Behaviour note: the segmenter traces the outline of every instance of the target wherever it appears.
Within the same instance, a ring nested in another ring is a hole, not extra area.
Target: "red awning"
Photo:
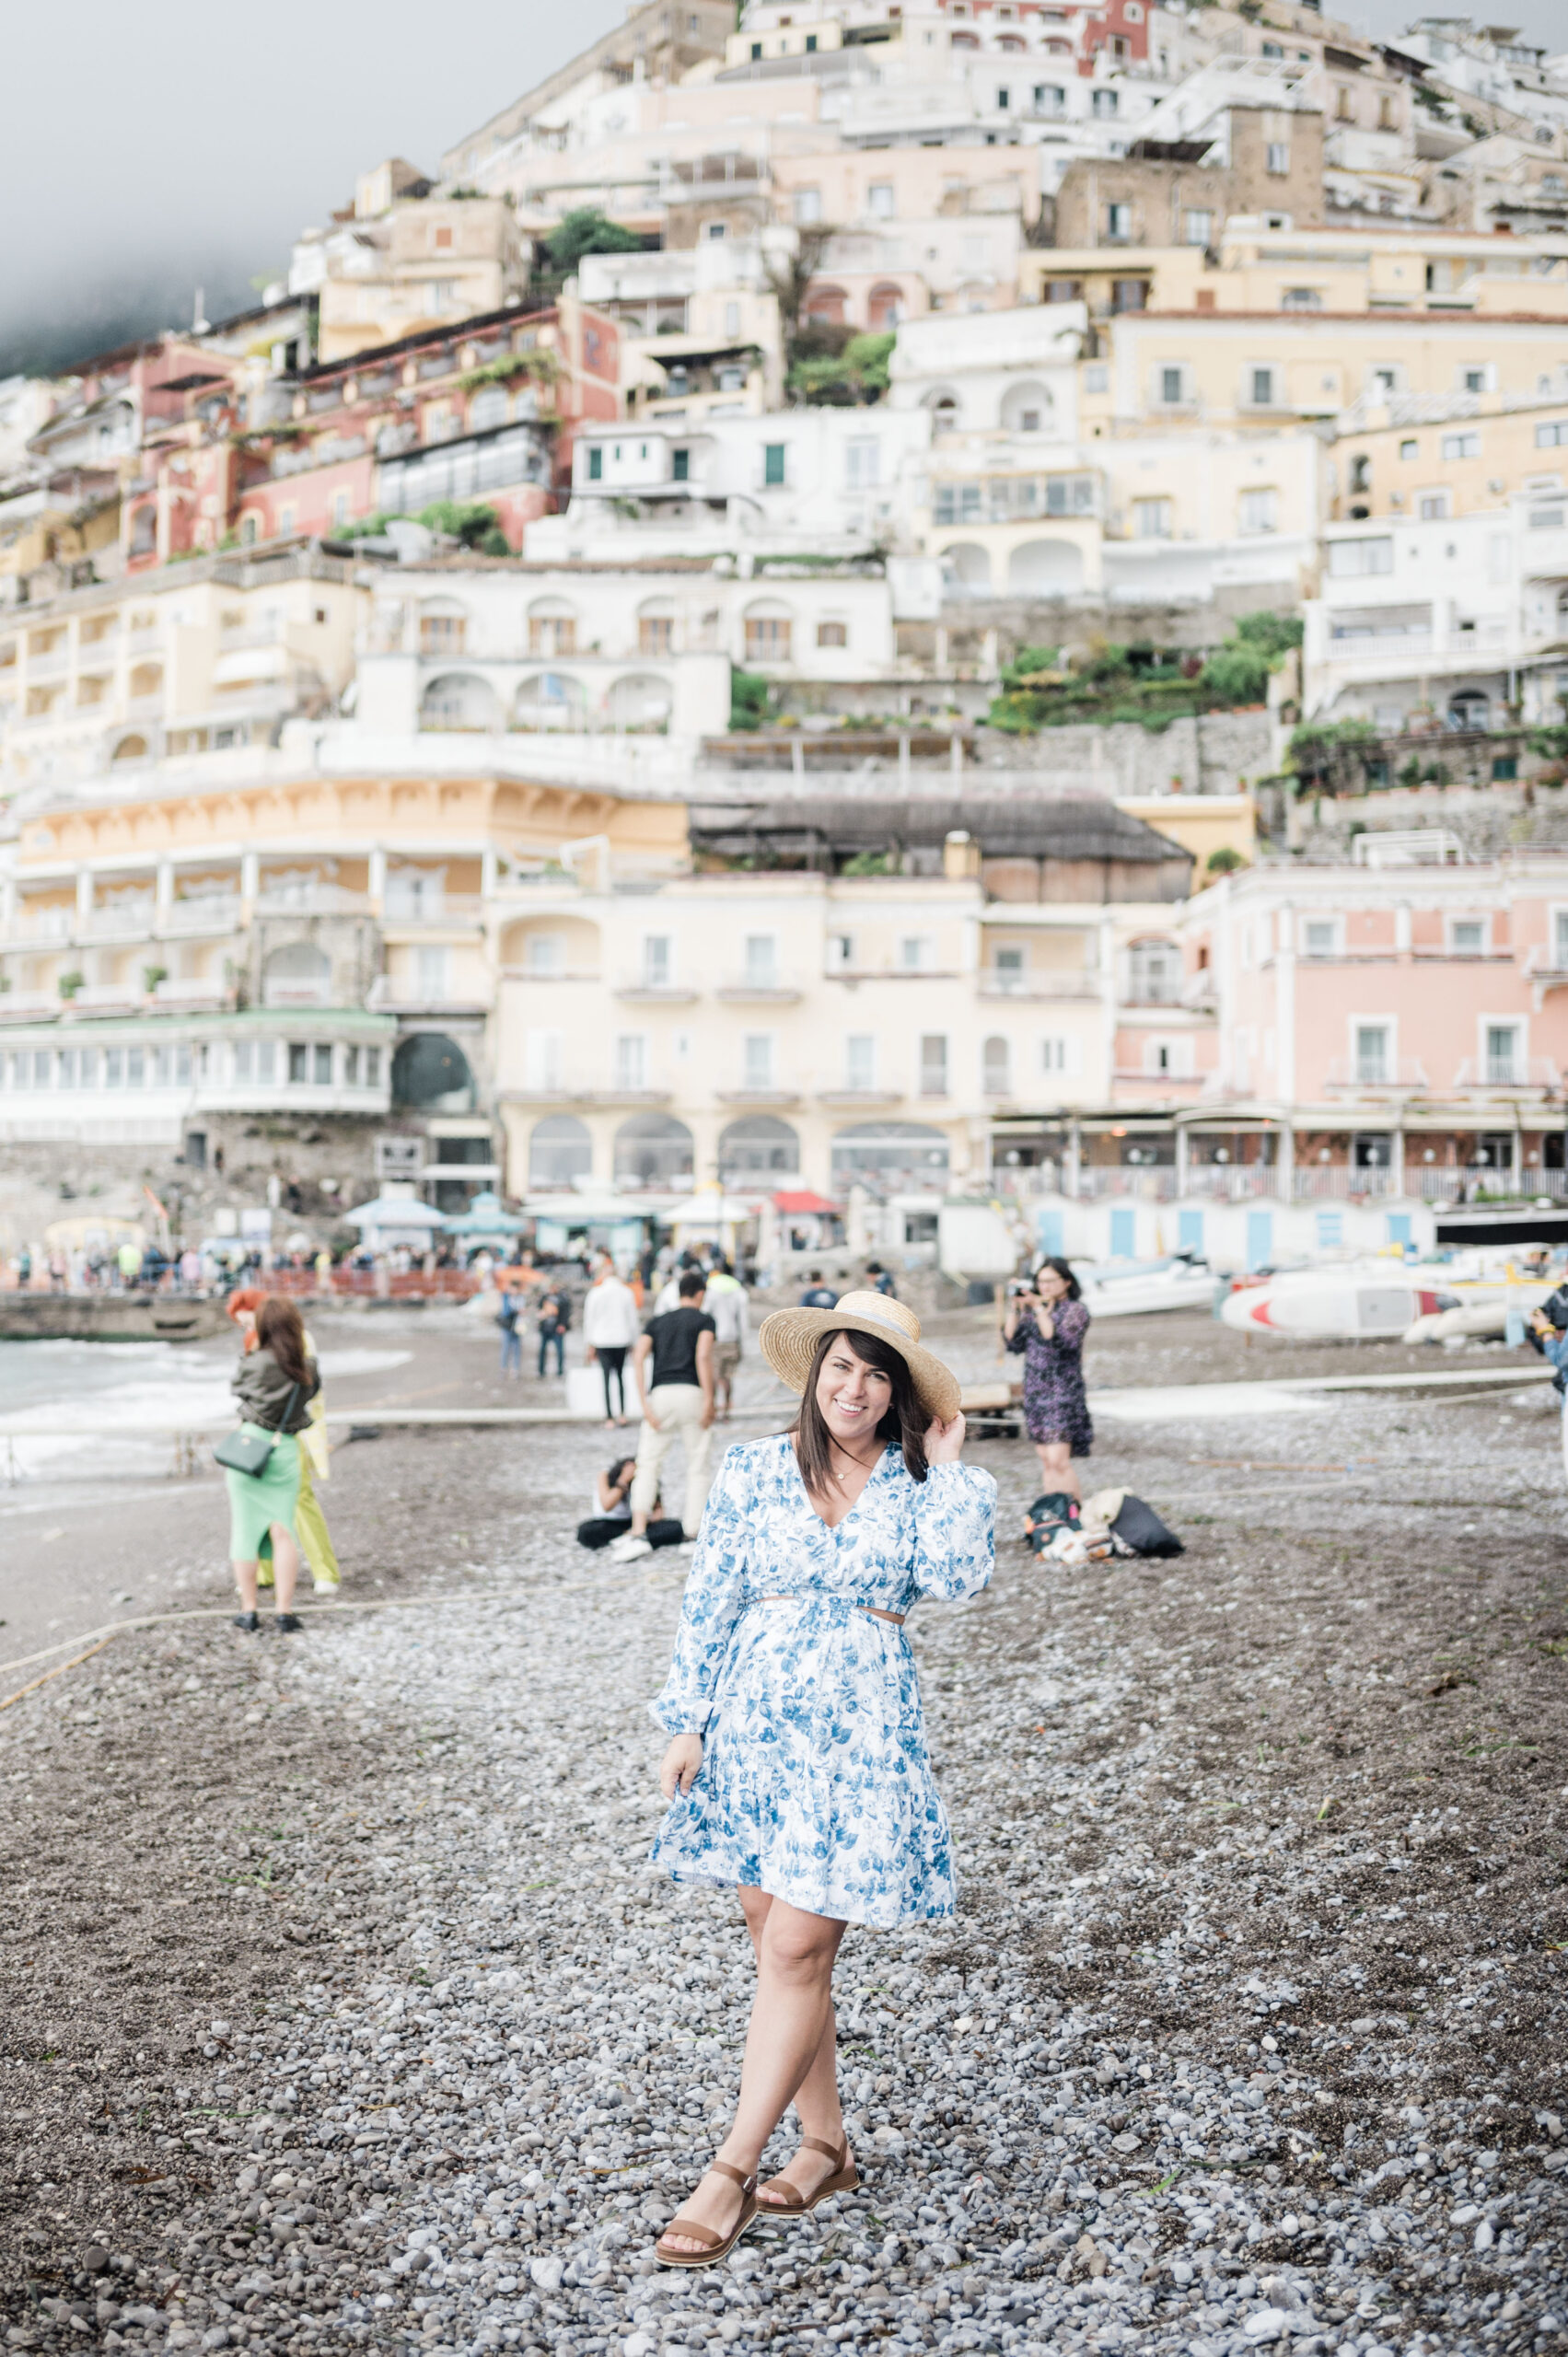
[[[839,1208],[836,1204],[812,1192],[778,1192],[772,1199],[775,1210],[784,1214],[813,1214],[837,1216]]]

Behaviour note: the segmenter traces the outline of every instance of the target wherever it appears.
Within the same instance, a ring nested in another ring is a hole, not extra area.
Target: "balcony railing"
[[[621,975],[613,986],[617,996],[633,1000],[670,1004],[692,1002],[700,995],[698,986],[692,981],[668,974],[658,975],[634,971]]]
[[[1176,1198],[1176,1170],[1168,1165],[1108,1167],[1086,1166],[1080,1168],[1075,1193],[1078,1200],[1092,1201],[1117,1199],[1167,1202]],[[1070,1186],[1063,1191],[1074,1192]]]
[[[1038,970],[1016,974],[987,970],[980,977],[979,993],[982,998],[1001,998],[1026,1001],[1095,1001],[1103,994],[1099,976],[1087,972]]]
[[[0,943],[6,946],[20,946],[66,940],[71,936],[75,912],[72,907],[59,907],[31,912],[20,911],[0,929]]]
[[[179,935],[230,932],[239,923],[240,904],[238,893],[203,896],[175,901],[167,908],[157,928],[162,935]]]
[[[155,923],[157,906],[150,893],[144,900],[94,908],[77,928],[78,937],[92,942],[123,941],[150,935]]]
[[[1388,1057],[1376,1059],[1336,1059],[1330,1063],[1325,1084],[1329,1088],[1358,1091],[1425,1089],[1430,1086],[1425,1067],[1418,1059]]]
[[[1454,1083],[1455,1087],[1493,1090],[1551,1090],[1559,1086],[1559,1068],[1548,1058],[1517,1056],[1504,1059],[1490,1057],[1466,1060],[1459,1064]]]
[[[1348,1200],[1356,1197],[1380,1199],[1400,1192],[1395,1173],[1389,1167],[1325,1165],[1299,1167],[1293,1172],[1292,1191],[1295,1200]]]
[[[775,969],[728,975],[716,987],[719,998],[734,1001],[780,1002],[798,999],[803,993],[801,982],[792,972]]]
[[[390,895],[383,900],[382,923],[389,927],[404,928],[428,926],[472,926],[482,923],[484,903],[482,896],[447,893],[436,896],[424,896],[404,902]]]
[[[1232,1202],[1279,1195],[1281,1189],[1281,1173],[1273,1165],[1219,1165],[1193,1163],[1188,1167],[1186,1194]]]
[[[259,913],[368,914],[371,904],[366,894],[327,884],[277,886],[269,888],[264,883],[257,897],[256,907]]]

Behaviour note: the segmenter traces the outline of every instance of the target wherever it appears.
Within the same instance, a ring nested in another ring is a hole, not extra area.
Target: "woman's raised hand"
[[[966,1422],[962,1412],[958,1412],[947,1424],[934,1418],[924,1435],[924,1446],[928,1463],[954,1463],[959,1460],[966,1434]]]
[[[660,1771],[660,1789],[667,1802],[673,1801],[678,1789],[683,1794],[687,1794],[702,1766],[703,1742],[701,1736],[691,1734],[681,1734],[672,1739],[663,1759]]]

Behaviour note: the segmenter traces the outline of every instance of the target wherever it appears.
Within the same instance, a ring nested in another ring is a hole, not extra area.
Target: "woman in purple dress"
[[[1081,1488],[1071,1459],[1090,1455],[1094,1437],[1082,1369],[1082,1347],[1091,1318],[1081,1299],[1079,1285],[1065,1260],[1050,1258],[1038,1264],[1029,1290],[1008,1299],[1003,1330],[1006,1350],[1025,1356],[1024,1405],[1026,1425],[1040,1458],[1045,1489],[1081,1500]]]

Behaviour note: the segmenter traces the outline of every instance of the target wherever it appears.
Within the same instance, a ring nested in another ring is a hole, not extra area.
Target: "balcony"
[[[645,973],[623,976],[613,984],[614,994],[621,999],[641,1003],[672,1004],[691,1003],[700,996],[697,984],[670,979],[657,979]]]
[[[165,911],[156,929],[162,936],[230,933],[239,924],[241,902],[238,893],[198,897],[172,902]]]
[[[987,999],[1005,999],[1027,1002],[1095,1002],[1103,995],[1099,976],[1089,972],[1037,970],[1018,974],[983,971],[979,980],[979,996]]]
[[[1423,1090],[1430,1086],[1424,1066],[1418,1059],[1335,1059],[1329,1065],[1324,1086],[1329,1089],[1361,1094]]]
[[[797,1001],[804,995],[802,984],[792,975],[771,970],[729,976],[717,986],[716,994],[721,1000],[732,1003],[784,1004]]]
[[[901,1104],[904,1100],[904,1092],[899,1089],[847,1088],[819,1090],[816,1094],[818,1103],[830,1109],[855,1110],[860,1109],[875,1110]]]
[[[424,988],[413,980],[395,980],[383,975],[376,980],[367,996],[366,1004],[376,1012],[403,1016],[483,1016],[491,1011],[492,1002],[488,995],[475,990],[465,992]]]
[[[62,942],[71,938],[75,911],[71,906],[59,906],[29,912],[23,908],[0,929],[0,946],[10,947],[35,946],[41,943]]]
[[[1272,1165],[1242,1165],[1189,1164],[1185,1194],[1230,1203],[1278,1195],[1281,1190],[1281,1173]]]
[[[1555,1091],[1560,1084],[1559,1068],[1549,1058],[1516,1057],[1509,1059],[1467,1059],[1459,1064],[1454,1082],[1456,1089],[1483,1090],[1492,1093]]]
[[[203,977],[166,977],[156,985],[155,998],[159,1006],[175,1010],[221,1005],[226,994],[225,982],[221,978]]]
[[[731,1089],[719,1089],[714,1091],[715,1099],[722,1104],[767,1109],[796,1106],[800,1101],[800,1091],[785,1087],[751,1087],[743,1086]]]
[[[7,991],[0,993],[0,1022],[32,1021],[59,1015],[63,1004],[55,993],[40,991],[24,992]]]
[[[1147,1166],[1081,1167],[1077,1180],[1074,1199],[1085,1201],[1121,1199],[1159,1202],[1173,1201],[1177,1191],[1175,1168],[1169,1165]],[[1073,1195],[1075,1190],[1064,1184],[1063,1191]]]
[[[446,927],[475,929],[482,923],[484,902],[481,895],[441,894],[425,896],[403,903],[389,896],[383,902],[382,924],[389,931]]]
[[[92,908],[77,927],[77,935],[83,941],[100,943],[151,938],[157,913],[154,897],[149,893],[144,899]]]
[[[324,883],[274,886],[270,889],[263,882],[254,904],[258,914],[359,915],[371,913],[368,895]]]
[[[103,1015],[134,1011],[141,1005],[143,994],[137,983],[131,981],[116,981],[105,983],[86,984],[76,991],[69,1004],[73,1012],[90,1015]]]
[[[1397,1195],[1402,1190],[1395,1171],[1387,1167],[1354,1167],[1332,1164],[1297,1167],[1292,1175],[1292,1196],[1295,1201],[1367,1199],[1377,1200]]]
[[[67,645],[62,644],[44,653],[29,652],[27,659],[27,677],[29,683],[59,678],[64,675],[70,665],[70,651]]]

